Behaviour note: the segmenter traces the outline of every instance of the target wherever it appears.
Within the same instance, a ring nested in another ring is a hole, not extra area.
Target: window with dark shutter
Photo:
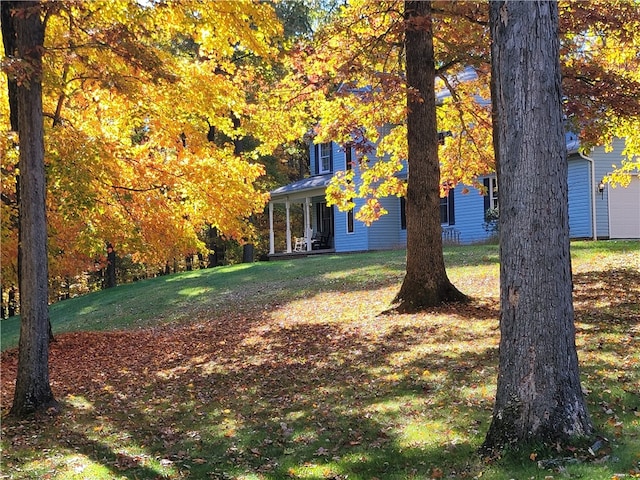
[[[485,212],[490,209],[498,208],[498,192],[497,177],[488,177],[483,180],[483,184],[485,188],[484,203],[484,210]]]
[[[318,154],[318,174],[331,173],[333,166],[333,160],[332,143],[323,143],[319,145]]]
[[[347,233],[354,233],[354,226],[355,228],[354,219],[354,210],[352,207],[347,213]]]
[[[446,225],[448,224],[449,215],[448,202],[448,197],[445,196],[440,198],[440,218],[441,224]]]

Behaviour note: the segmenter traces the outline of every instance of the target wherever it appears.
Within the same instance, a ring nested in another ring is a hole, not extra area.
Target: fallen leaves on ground
[[[443,451],[478,434],[478,420],[471,417],[478,411],[489,421],[494,391],[498,339],[498,307],[496,299],[484,298],[468,305],[450,305],[415,315],[381,315],[395,294],[397,285],[345,292],[322,292],[275,306],[243,302],[234,310],[200,312],[188,322],[130,331],[69,333],[58,335],[50,350],[50,377],[55,396],[66,403],[65,413],[52,421],[60,433],[57,441],[72,448],[91,437],[96,458],[109,455],[111,467],[117,471],[148,468],[151,460],[180,473],[181,469],[208,468],[211,473],[224,472],[224,462],[260,472],[277,470],[282,459],[295,454],[309,462],[336,461],[349,449],[368,452],[390,448],[423,448],[430,441],[402,431],[411,422],[426,422],[442,409],[455,416],[442,431]],[[600,341],[610,353],[609,359],[629,392],[640,393],[640,379],[637,373],[638,354],[631,351],[639,336],[640,273],[622,268],[613,275],[595,272],[577,273],[575,280],[576,315],[581,355],[594,365],[585,371],[590,384],[603,383],[610,374],[598,369]],[[3,415],[11,404],[17,363],[16,349],[2,353],[1,395]],[[15,421],[2,427],[12,445],[19,448],[42,447],[34,436],[41,426]],[[128,445],[132,438],[140,448],[154,451],[155,460],[142,452],[101,452],[109,445]],[[89,410],[94,427],[90,433],[75,431],[73,422]],[[420,404],[392,399],[397,391],[417,392]],[[424,466],[431,478],[446,478],[446,466]],[[607,406],[613,429],[621,428],[615,410],[620,407],[613,400]],[[219,459],[206,457],[213,450],[204,442],[225,444]],[[240,436],[255,432],[252,446],[242,446]],[[187,411],[194,420],[188,428],[178,422]],[[592,308],[596,300],[608,308]],[[611,328],[623,330],[613,339]],[[280,451],[281,460],[273,458],[274,451]]]

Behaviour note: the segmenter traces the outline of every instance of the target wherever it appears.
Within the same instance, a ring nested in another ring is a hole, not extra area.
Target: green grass
[[[393,283],[402,280],[406,258],[404,249],[352,255],[327,255],[291,260],[235,265],[180,273],[136,282],[55,303],[50,308],[50,317],[54,334],[75,331],[98,331],[145,327],[171,322],[188,320],[197,310],[234,308],[234,295],[251,296],[251,301],[270,302],[280,297],[301,296],[309,289],[316,290],[321,284],[317,281],[326,278],[325,286],[365,288],[368,282],[379,282]],[[476,247],[447,247],[445,257],[451,268],[471,268],[496,266],[498,261],[498,250],[496,246]],[[16,347],[19,339],[19,317],[12,317],[1,322],[1,350]]]
[[[270,302],[280,297],[287,298],[304,294],[306,290],[317,288],[316,281],[324,275],[328,276],[327,284],[336,283],[331,278],[342,278],[339,284],[348,287],[352,285],[358,286],[371,279],[392,282],[400,278],[404,270],[404,251],[384,251],[384,252],[355,255],[331,255],[301,259],[235,265],[180,273],[141,281],[55,303],[49,308],[53,333],[77,331],[96,331],[138,328],[171,322],[188,320],[198,311],[205,310],[234,309],[237,296],[249,297],[252,302]],[[19,335],[19,317],[12,317],[1,322],[1,351],[17,346]]]
[[[566,478],[594,480],[640,476],[640,355],[636,341],[640,332],[640,242],[581,242],[572,244],[578,350],[591,414],[606,442],[591,455],[586,449],[562,445],[552,451],[534,448],[489,464],[476,455],[490,422],[497,367],[498,251],[496,246],[447,247],[445,253],[450,279],[475,300],[469,307],[445,307],[414,315],[382,315],[400,286],[404,270],[404,251],[324,256],[190,272],[119,287],[54,305],[51,314],[57,341],[51,345],[52,386],[63,407],[62,413],[21,422],[5,417],[2,423],[2,478],[101,479],[390,479],[479,478],[492,480]],[[8,377],[15,363],[15,348],[3,353],[2,407],[5,414],[12,394]],[[2,347],[16,344],[5,327],[17,319],[2,321]]]

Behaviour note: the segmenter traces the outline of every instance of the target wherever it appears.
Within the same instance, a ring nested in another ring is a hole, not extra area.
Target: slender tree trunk
[[[14,17],[18,57],[28,63],[33,70],[28,80],[17,87],[18,122],[20,141],[20,244],[23,252],[20,264],[20,302],[21,324],[19,347],[18,372],[14,399],[11,411],[14,415],[21,416],[56,405],[50,385],[48,363],[49,335],[47,237],[45,191],[44,145],[41,76],[42,72],[42,52],[44,40],[44,27],[40,17],[40,3],[30,1],[10,2],[17,13]]]
[[[557,3],[545,1],[492,1],[491,7],[494,131],[500,193],[500,212],[501,304],[500,327],[501,333],[498,384],[492,422],[483,447],[487,453],[532,442],[549,443],[592,434],[592,427],[581,389],[575,340],[568,220],[567,156],[562,116]]]
[[[243,245],[243,252],[242,263],[253,263],[254,261],[254,245],[252,244],[245,244],[247,245]]]
[[[446,273],[443,254],[440,218],[440,174],[438,154],[438,140],[436,120],[435,84],[435,71],[430,1],[405,1],[406,37],[405,42],[407,83],[411,90],[408,95],[408,154],[409,172],[406,202],[407,236],[407,262],[406,275],[400,290],[394,301],[397,311],[406,312],[415,311],[448,302],[463,301],[467,298],[451,284]]]
[[[115,287],[117,282],[116,271],[116,253],[112,244],[108,242],[107,247],[107,263],[105,275],[105,279],[104,288],[111,288]]]

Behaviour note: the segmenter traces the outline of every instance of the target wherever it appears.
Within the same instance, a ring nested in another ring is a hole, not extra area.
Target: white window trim
[[[331,172],[331,161],[332,145],[329,141],[329,143],[323,143],[319,145],[318,152],[318,174],[323,174]],[[325,155],[323,155],[323,151],[326,147],[327,151]],[[324,168],[325,159],[327,164],[327,168]]]
[[[497,177],[492,175],[489,179],[489,193],[488,191],[490,206],[492,208],[498,208],[499,205],[498,200],[498,192]]]

